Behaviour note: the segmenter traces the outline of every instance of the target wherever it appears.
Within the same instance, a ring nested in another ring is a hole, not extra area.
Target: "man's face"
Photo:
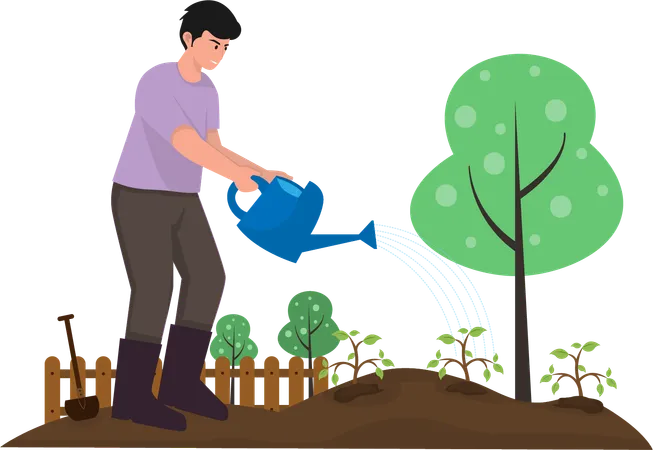
[[[190,33],[184,33],[184,40],[188,48],[197,64],[207,70],[213,70],[221,61],[229,45],[230,40],[217,38],[207,31],[204,31],[201,37],[195,39],[191,47],[190,42],[192,38]]]

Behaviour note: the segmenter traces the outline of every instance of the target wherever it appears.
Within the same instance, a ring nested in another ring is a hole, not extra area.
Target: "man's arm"
[[[245,177],[250,177],[247,173],[251,174],[252,170],[244,170],[246,168],[229,158],[221,152],[216,152],[214,148],[202,139],[195,129],[189,125],[182,125],[174,130],[170,139],[172,146],[181,154],[195,163],[203,167],[207,170],[215,175],[228,181],[237,181]]]
[[[209,145],[238,165],[244,167],[248,167],[260,173],[260,175],[270,183],[275,176],[278,176],[292,180],[291,176],[283,172],[277,171],[270,171],[261,167],[223,146],[220,139],[219,133],[217,129],[210,129],[207,133],[207,141]]]
[[[261,173],[265,172],[266,170],[223,146],[220,139],[218,129],[212,129],[207,132],[207,141],[210,145],[232,161],[240,166],[249,167]]]

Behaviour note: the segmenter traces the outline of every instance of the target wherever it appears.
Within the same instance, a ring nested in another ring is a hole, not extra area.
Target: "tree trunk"
[[[467,357],[464,353],[467,351],[468,343],[471,343],[471,338],[466,335],[464,339],[460,339],[457,335],[456,337],[456,342],[458,345],[458,369],[460,369],[460,373],[465,381],[472,381],[472,365],[467,361]]]
[[[572,382],[576,391],[576,395],[580,397],[584,397],[587,393],[585,391],[585,378],[583,377],[576,377]]]
[[[520,401],[531,402],[530,368],[528,334],[526,296],[524,266],[523,253],[523,248],[521,248],[520,256],[516,251],[515,260],[515,398]]]
[[[313,369],[313,346],[311,342],[311,336],[316,330],[311,331],[311,310],[309,309],[307,314],[308,316],[308,324],[305,326],[308,331],[308,360],[306,361],[306,365],[309,369]],[[313,378],[306,378],[306,398],[309,398],[313,396]]]
[[[515,236],[514,240],[515,260],[515,398],[520,401],[531,402],[530,371],[527,314],[523,233],[522,210],[522,196],[520,178],[517,119],[516,106],[515,108],[515,208]]]
[[[235,349],[236,339],[235,341],[236,333],[236,328],[234,326],[232,336],[232,346],[231,344],[232,352],[232,357],[231,359],[232,365],[231,369],[233,374],[233,370],[235,370],[235,366],[236,358]],[[230,403],[233,405],[235,404],[235,379],[233,376],[231,379]]]
[[[583,364],[583,349],[573,353],[568,357],[571,361],[571,373],[573,374],[573,378],[571,380],[577,395],[581,397],[585,396],[585,377],[580,372],[580,365]]]
[[[313,381],[314,377],[309,377],[308,380],[308,396],[310,399],[313,395],[314,391]],[[311,348],[309,344],[308,357],[309,369],[313,369],[313,365]],[[317,367],[316,370],[318,369]]]
[[[351,384],[357,384],[360,376],[362,367],[361,348],[363,345],[363,340],[359,337],[355,338],[349,337],[349,350],[354,352],[354,360],[352,361],[350,378],[351,376]]]
[[[230,383],[229,384],[229,402],[233,405],[235,405],[238,397],[238,393],[236,391],[236,378],[232,378]]]

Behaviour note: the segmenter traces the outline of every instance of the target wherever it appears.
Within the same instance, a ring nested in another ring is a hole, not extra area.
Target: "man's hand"
[[[237,170],[236,174],[232,180],[236,185],[239,191],[246,192],[250,192],[254,191],[258,189],[258,184],[250,178],[255,175],[261,176],[261,173],[249,167],[241,167]]]
[[[294,178],[284,172],[278,171],[272,171],[264,170],[260,176],[270,183],[273,179],[278,176],[278,177],[285,178],[291,180]]]

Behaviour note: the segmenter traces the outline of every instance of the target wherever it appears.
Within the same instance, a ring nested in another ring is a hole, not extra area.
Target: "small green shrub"
[[[555,375],[559,377],[552,386],[552,391],[554,396],[559,389],[559,381],[563,378],[567,377],[574,381],[578,390],[579,396],[584,397],[581,383],[583,379],[593,376],[598,380],[597,391],[600,397],[604,391],[604,387],[601,381],[601,377],[605,379],[607,385],[616,389],[617,385],[615,380],[611,378],[612,372],[610,368],[606,371],[606,375],[595,373],[587,373],[585,367],[580,364],[580,356],[583,351],[590,352],[600,345],[594,341],[590,341],[581,347],[581,343],[575,343],[571,346],[576,349],[580,348],[579,354],[575,357],[563,349],[559,348],[550,353],[560,359],[564,359],[570,356],[574,361],[575,365],[574,370],[574,374],[560,373],[556,373],[552,364],[549,369],[549,374],[544,375],[541,379],[540,383],[545,382],[550,382]],[[586,373],[580,377],[580,372]]]
[[[355,363],[345,362],[339,362],[327,367],[326,361],[323,361],[323,368],[319,374],[319,380],[328,375],[328,368],[335,367],[332,379],[333,384],[337,385],[339,377],[336,373],[338,367],[345,365],[351,367],[354,371],[352,384],[357,384],[358,375],[361,368],[366,364],[373,364],[376,368],[375,374],[381,379],[383,379],[383,370],[374,361],[380,361],[385,367],[394,367],[393,361],[384,358],[384,353],[381,349],[379,352],[379,358],[372,358],[359,363],[359,354],[358,349],[361,344],[372,345],[381,339],[378,335],[370,334],[358,343],[354,343],[352,337],[361,334],[355,330],[348,333],[340,330],[332,334],[341,341],[349,339],[353,347],[353,352],[348,356],[348,361],[353,359]]]
[[[427,368],[435,368],[439,365],[440,361],[447,361],[439,371],[439,376],[441,380],[447,373],[446,366],[452,362],[458,364],[463,370],[466,381],[470,381],[468,368],[472,362],[482,362],[485,366],[485,370],[483,374],[486,382],[491,378],[491,373],[488,367],[488,363],[492,365],[495,371],[503,374],[503,367],[497,363],[499,355],[495,353],[492,361],[482,358],[474,358],[472,352],[466,349],[469,336],[478,337],[487,330],[481,327],[476,327],[469,331],[463,327],[458,332],[464,335],[464,341],[461,341],[448,334],[444,334],[437,338],[445,344],[449,345],[456,342],[461,345],[462,353],[462,362],[452,358],[441,358],[441,354],[440,350],[437,351],[436,358],[428,363]],[[473,358],[467,362],[467,357]]]
[[[251,329],[250,324],[246,318],[240,315],[234,314],[230,314],[219,319],[216,325],[216,335],[212,341],[210,347],[211,356],[216,360],[221,357],[225,357],[229,360],[232,370],[239,366],[243,358],[250,357],[253,359],[258,355],[258,348],[250,336]],[[231,380],[231,388],[230,401],[232,405],[235,404],[235,379],[232,375]]]

